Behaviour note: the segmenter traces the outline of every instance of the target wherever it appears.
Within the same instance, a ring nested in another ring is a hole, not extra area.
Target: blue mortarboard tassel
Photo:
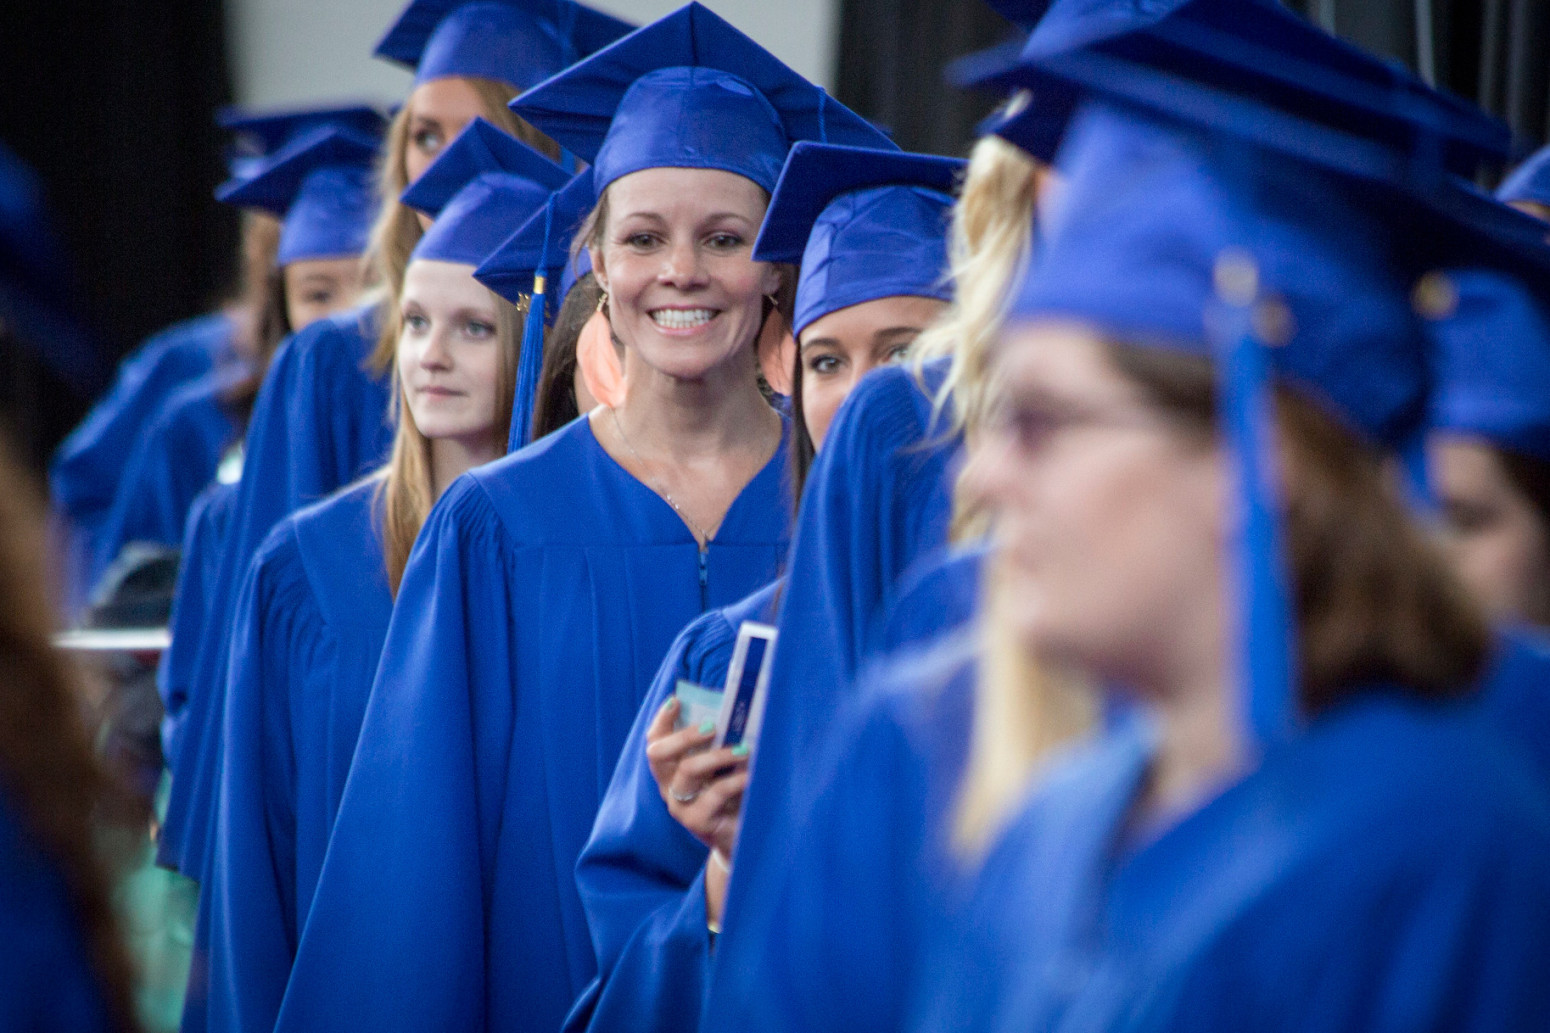
[[[691,3],[589,56],[513,100],[511,109],[592,165],[598,193],[619,176],[655,167],[709,168],[735,172],[772,191],[791,143],[806,139],[881,148],[890,146],[886,136],[701,4]]]
[[[634,25],[568,0],[413,0],[378,43],[375,55],[415,69],[417,84],[448,77],[478,77],[525,87],[555,74],[571,63],[630,32]]]
[[[517,451],[530,441],[537,389],[543,363],[546,295],[550,266],[548,245],[551,238],[555,206],[545,205],[542,215],[544,223],[544,253],[534,277],[531,298],[519,357],[507,451]]]
[[[1266,346],[1255,332],[1255,313],[1265,301],[1259,294],[1257,265],[1249,252],[1228,250],[1218,257],[1215,269],[1215,303],[1205,324],[1216,352],[1222,425],[1235,465],[1239,510],[1232,551],[1239,620],[1235,661],[1238,685],[1250,687],[1242,715],[1254,740],[1266,744],[1284,740],[1299,728],[1294,637],[1296,627],[1281,531],[1270,368]]]

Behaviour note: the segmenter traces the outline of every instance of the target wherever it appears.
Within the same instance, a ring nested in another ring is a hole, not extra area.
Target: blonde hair
[[[385,565],[391,591],[396,598],[413,544],[437,497],[431,474],[430,441],[421,434],[407,405],[395,362],[393,368],[393,412],[397,428],[389,460],[379,475],[378,497]],[[509,436],[515,386],[515,377],[527,312],[490,291],[496,313],[497,342],[500,350],[497,371],[496,417],[490,433],[499,451],[504,453]],[[396,305],[386,321],[396,345],[402,329],[402,316]]]
[[[1066,672],[1055,671],[1037,662],[1012,629],[1003,600],[1009,592],[993,551],[984,561],[978,629],[980,655],[969,759],[958,793],[952,839],[962,855],[981,856],[1030,788],[1042,761],[1062,745],[1074,741],[1095,727],[1099,718],[1098,696],[1084,681]]]
[[[403,277],[413,250],[424,233],[415,212],[397,200],[409,183],[405,155],[408,146],[412,104],[407,102],[396,114],[390,127],[378,174],[382,208],[370,236],[366,258],[375,282],[386,288],[385,305],[394,306],[402,289]],[[468,76],[466,80],[482,100],[484,118],[545,155],[557,159],[560,154],[558,144],[513,113],[506,104],[521,92],[512,85],[489,79]],[[370,368],[379,373],[391,368],[396,354],[397,335],[392,318],[384,319],[376,347],[369,360]]]

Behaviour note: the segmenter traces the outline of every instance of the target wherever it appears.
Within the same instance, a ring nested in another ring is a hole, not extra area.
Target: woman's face
[[[753,262],[751,252],[767,203],[763,190],[747,178],[721,170],[656,168],[625,175],[608,186],[609,215],[601,247],[591,254],[596,277],[607,293],[612,330],[626,347],[626,362],[634,360],[675,379],[695,380],[735,362],[753,368],[753,344],[763,322],[764,296],[779,289],[779,275],[773,265]]]
[[[1159,675],[1159,665],[1180,665],[1192,643],[1219,649],[1221,632],[1222,463],[1219,452],[1207,438],[1181,428],[1146,403],[1138,388],[1113,368],[1101,340],[1080,324],[1046,323],[1011,328],[991,357],[993,398],[982,432],[975,435],[963,485],[990,513],[1008,582],[1009,621],[1026,647],[1056,663],[1068,663],[1113,682],[1143,686]]]
[[[1462,579],[1495,619],[1550,623],[1550,534],[1529,499],[1512,484],[1496,451],[1482,440],[1436,433],[1429,443],[1430,464],[1446,530],[1445,547]]]
[[[405,401],[421,434],[428,440],[456,439],[476,448],[489,443],[494,433],[500,353],[496,303],[490,291],[474,279],[472,265],[417,259],[407,269],[400,303],[401,329],[397,350],[397,366]]]
[[[356,304],[363,288],[363,271],[361,259],[357,257],[345,257],[294,261],[285,266],[282,271],[288,320],[293,333],[326,316]]]
[[[409,113],[404,162],[408,183],[415,182],[449,143],[476,117],[487,116],[483,100],[475,89],[467,80],[455,76],[431,80],[418,86],[409,96],[407,103]]]
[[[802,373],[802,408],[808,432],[815,448],[820,447],[836,411],[863,375],[877,367],[898,360],[921,331],[937,317],[946,304],[938,299],[910,296],[892,296],[852,305],[821,317],[802,329],[799,344]]]

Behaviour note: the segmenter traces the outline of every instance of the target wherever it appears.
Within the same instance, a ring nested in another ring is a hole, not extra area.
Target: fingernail
[[[749,752],[749,746],[744,743],[740,743],[732,749],[733,756],[740,758],[747,756]]]
[[[699,727],[699,732],[703,734],[712,733],[715,729],[715,721],[711,719],[706,719]]]
[[[674,709],[680,704],[676,697],[670,697],[664,705],[664,710],[669,710]]]

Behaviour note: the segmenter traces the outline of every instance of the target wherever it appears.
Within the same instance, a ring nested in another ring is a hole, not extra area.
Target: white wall
[[[370,56],[373,47],[407,0],[226,0],[230,52],[238,103],[266,107],[355,99],[394,102],[402,98],[410,84],[410,73]],[[708,0],[707,5],[765,46],[800,73],[827,87],[832,87],[839,0]],[[597,7],[639,24],[680,7],[680,0],[592,0]]]

